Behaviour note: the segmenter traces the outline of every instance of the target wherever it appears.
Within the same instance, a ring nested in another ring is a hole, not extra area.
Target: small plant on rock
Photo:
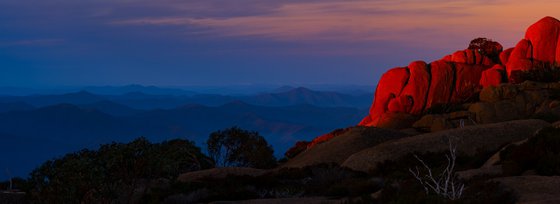
[[[458,181],[455,170],[455,164],[457,157],[457,138],[453,137],[448,137],[449,149],[449,154],[446,154],[447,161],[447,165],[444,170],[440,174],[436,176],[433,172],[431,168],[420,158],[416,155],[414,155],[417,160],[421,163],[427,173],[422,175],[418,167],[415,167],[415,170],[409,168],[409,171],[419,182],[423,187],[427,195],[432,191],[436,194],[443,197],[451,200],[455,200],[459,199],[462,195],[464,190],[464,184]]]

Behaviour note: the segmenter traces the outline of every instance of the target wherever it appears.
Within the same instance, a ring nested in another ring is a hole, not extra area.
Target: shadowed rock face
[[[398,128],[396,124],[401,127],[410,127],[410,120],[402,120],[403,115],[419,116],[425,113],[430,108],[439,104],[460,104],[471,100],[483,87],[494,86],[507,82],[518,83],[523,82],[511,76],[517,72],[524,72],[536,69],[536,63],[560,64],[560,21],[551,17],[545,17],[528,28],[525,37],[514,47],[501,52],[501,45],[498,53],[500,62],[496,62],[484,55],[479,50],[469,49],[458,51],[439,60],[429,63],[421,61],[412,62],[406,67],[394,68],[382,75],[377,87],[374,100],[369,113],[358,125],[391,128]]]

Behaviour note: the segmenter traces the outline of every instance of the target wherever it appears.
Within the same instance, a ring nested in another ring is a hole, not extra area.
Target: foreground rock
[[[242,167],[226,167],[222,168],[216,168],[198,171],[190,172],[179,175],[177,180],[183,182],[192,182],[207,178],[216,179],[221,179],[225,178],[229,175],[238,176],[253,176],[255,177],[264,174],[266,170],[250,168]]]
[[[474,126],[431,133],[389,141],[373,147],[365,149],[351,156],[343,162],[343,166],[359,171],[367,172],[376,168],[379,163],[386,161],[395,161],[410,153],[443,152],[448,150],[448,137],[455,137],[459,140],[458,147],[458,153],[473,156],[478,153],[483,152],[495,152],[505,145],[517,141],[533,136],[534,132],[542,128],[551,125],[545,121],[531,119],[533,120],[522,120],[499,123]]]
[[[344,133],[323,143],[318,144],[304,152],[291,159],[280,167],[285,168],[287,167],[292,168],[299,168],[324,163],[332,163],[341,164],[351,155],[364,149],[381,143],[389,140],[401,138],[409,136],[409,135],[401,132],[387,129],[383,129],[372,127],[356,127],[350,129]]]
[[[492,181],[495,181],[501,184],[505,187],[513,191],[519,197],[516,203],[521,204],[555,204],[560,203],[560,176],[517,176],[515,177],[508,177],[492,179]]]
[[[210,202],[213,204],[279,204],[290,203],[297,204],[295,203],[317,204],[336,204],[345,203],[345,200],[336,200],[320,197],[306,197],[304,198],[290,198],[268,199],[257,199],[253,200],[235,201],[224,201]]]

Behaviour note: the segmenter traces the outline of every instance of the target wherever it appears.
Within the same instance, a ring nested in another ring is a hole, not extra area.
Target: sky
[[[290,85],[305,84],[342,84],[375,85],[382,73],[393,67],[404,66],[414,60],[432,61],[458,50],[465,49],[472,38],[487,37],[501,42],[506,48],[514,46],[523,36],[526,28],[544,16],[558,17],[559,1],[529,1],[457,1],[435,0],[420,1],[398,0],[348,0],[344,1],[322,0],[196,0],[0,0],[0,86],[31,87],[35,88],[46,87],[137,84],[163,86],[216,86],[266,84]]]

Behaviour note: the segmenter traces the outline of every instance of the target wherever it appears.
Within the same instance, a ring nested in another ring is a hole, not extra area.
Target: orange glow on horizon
[[[162,25],[169,26],[194,25],[205,29],[204,34],[228,37],[235,36],[249,36],[267,38],[278,40],[339,41],[353,42],[370,41],[391,41],[419,46],[436,45],[445,46],[449,44],[466,43],[471,39],[481,36],[494,39],[502,43],[506,47],[512,47],[523,36],[525,27],[545,16],[557,14],[560,7],[560,2],[540,1],[456,1],[452,2],[444,1],[353,1],[343,2],[286,3],[266,14],[217,18],[216,17],[198,18],[174,16],[155,18],[142,18],[112,21],[112,25]]]

